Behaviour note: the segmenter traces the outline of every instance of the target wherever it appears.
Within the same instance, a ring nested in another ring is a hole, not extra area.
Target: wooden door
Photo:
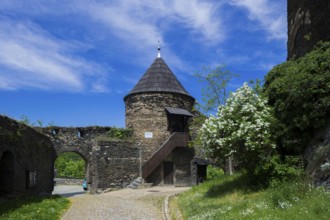
[[[197,184],[202,183],[206,180],[207,176],[207,166],[205,165],[197,165]]]
[[[172,185],[173,183],[173,162],[169,161],[165,161],[163,166],[164,168],[164,184],[167,185]]]

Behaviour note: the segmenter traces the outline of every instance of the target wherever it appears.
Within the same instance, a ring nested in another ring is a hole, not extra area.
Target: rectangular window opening
[[[37,171],[33,170],[27,170],[26,173],[26,188],[31,188],[37,185]]]

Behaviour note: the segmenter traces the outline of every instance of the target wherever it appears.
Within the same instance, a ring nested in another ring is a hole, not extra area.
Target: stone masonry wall
[[[307,173],[312,180],[316,186],[323,186],[330,190],[330,124],[315,132],[315,134],[313,138],[305,152],[304,158],[307,160],[308,164],[307,169]]]
[[[55,127],[43,128],[43,132],[49,136],[52,141],[57,156],[66,152],[75,152],[81,155],[86,164],[86,176],[91,192],[94,193],[99,189],[114,188],[119,188],[124,187],[129,184],[135,179],[140,176],[140,148],[135,143],[121,140],[105,141],[99,141],[108,138],[106,138],[111,127],[104,127],[93,126],[89,127]]]
[[[0,187],[3,194],[18,195],[16,196],[27,195],[50,194],[53,190],[53,159],[55,155],[50,139],[36,130],[30,127],[4,116],[0,116]],[[30,170],[34,175],[34,184],[29,185],[27,184]],[[8,155],[10,159],[9,162],[5,162]]]
[[[96,142],[96,138],[103,135],[106,135],[110,128],[111,127],[100,127],[96,126],[84,127],[56,127],[52,127],[42,128],[42,132],[48,136],[51,140],[56,153],[56,157],[60,156],[62,153],[69,152],[75,152],[79,154],[84,160],[86,165],[86,178],[89,183],[92,190],[96,190],[98,188],[97,169],[98,164],[93,156],[93,152],[95,151]]]
[[[192,172],[191,166],[192,166],[191,162],[193,159],[195,154],[194,153],[194,149],[192,148],[182,147],[173,150],[172,156],[174,165],[175,167],[174,180],[174,184],[177,186],[188,186],[193,185]]]
[[[330,41],[330,0],[288,0],[288,4],[287,8],[288,16],[288,59],[297,58],[302,56],[311,51],[317,42],[321,40],[326,41]]]
[[[98,142],[97,146],[98,150],[95,155],[96,160],[98,173],[99,186],[97,187],[103,189],[108,188],[121,188],[125,187],[131,183],[135,179],[140,176],[140,149],[135,143],[123,141],[106,141],[108,142],[101,141],[103,142]]]
[[[134,137],[137,142],[141,144],[142,156],[142,164],[146,162],[151,156],[170,136],[170,132],[168,132],[168,125],[167,116],[165,111],[165,107],[172,107],[185,109],[190,112],[195,101],[191,97],[179,94],[165,93],[144,93],[142,94],[134,94],[127,97],[125,101],[126,111],[126,128],[132,128],[134,132]],[[153,136],[152,138],[145,138],[145,132],[152,132]]]
[[[112,127],[101,127],[97,126],[81,127],[59,127],[55,126],[51,127],[42,128],[42,133],[46,134],[52,141],[56,151],[58,157],[61,153],[70,152],[75,152],[81,155],[84,160],[89,160],[92,154],[92,149],[96,144],[96,138],[106,134]]]

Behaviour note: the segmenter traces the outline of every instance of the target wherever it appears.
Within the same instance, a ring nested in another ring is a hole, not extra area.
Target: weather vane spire
[[[161,50],[160,45],[160,41],[158,39],[158,53],[157,58],[160,58],[161,57],[160,50]]]

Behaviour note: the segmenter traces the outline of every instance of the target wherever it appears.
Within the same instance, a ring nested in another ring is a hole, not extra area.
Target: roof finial
[[[160,58],[161,57],[160,50],[161,50],[160,45],[160,41],[158,39],[158,53],[157,58]]]

